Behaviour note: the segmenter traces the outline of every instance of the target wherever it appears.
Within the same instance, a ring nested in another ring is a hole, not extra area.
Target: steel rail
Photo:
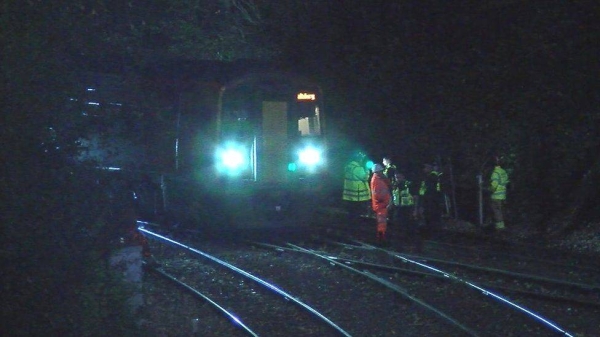
[[[263,280],[235,266],[217,258],[199,250],[148,230],[143,227],[138,227],[139,231],[148,235],[156,239],[164,241],[180,247],[193,253],[201,256],[209,260],[252,280],[266,288],[280,295],[298,305],[320,319],[341,334],[345,336],[351,336],[351,335],[322,314],[310,306],[274,285]]]
[[[224,308],[207,296],[194,288],[166,272],[160,268],[151,267],[147,265],[144,266],[153,272],[182,287],[186,290],[190,292],[195,296],[200,298],[207,302],[230,320],[234,325],[238,327],[251,336],[258,337],[259,335],[253,331],[246,325],[235,315]]]
[[[430,277],[447,280],[447,277],[436,273],[424,272],[388,265],[373,263],[335,256],[330,255],[326,252],[321,251],[317,251],[318,253],[326,255],[330,258],[340,261],[346,264],[363,266],[375,270],[379,270],[387,272],[393,272],[425,277]],[[562,296],[558,296],[523,290],[515,288],[502,286],[489,283],[481,283],[478,285],[498,290],[533,297],[545,300],[557,301],[561,302],[572,303],[589,307],[600,308],[600,303],[596,302],[573,299]],[[281,251],[304,252],[294,248],[284,247],[266,243],[258,242],[252,242],[252,244]],[[351,245],[343,243],[338,243],[341,245],[347,247],[365,248],[360,246]],[[330,242],[334,244],[337,242]]]
[[[326,260],[333,264],[337,265],[356,273],[365,276],[374,281],[379,283],[392,290],[404,296],[412,301],[433,312],[451,323],[471,336],[479,336],[478,334],[455,319],[420,299],[410,294],[404,289],[394,284],[367,271],[362,271],[339,262],[334,259],[319,253],[313,250],[304,248],[287,242],[287,245],[300,251]]]
[[[161,227],[161,225],[156,223],[150,222],[148,221],[138,220],[136,221],[138,225],[144,226]]]
[[[514,308],[524,313],[545,325],[555,331],[569,337],[574,337],[574,335],[558,326],[557,324],[528,309],[513,302],[487,289],[481,287],[472,282],[436,268],[432,266],[412,260],[397,253],[381,248],[356,240],[355,242],[371,249],[376,249],[386,253],[405,262],[410,263],[429,270],[440,274],[448,278],[461,283],[480,291],[484,295],[489,296]]]
[[[558,279],[541,277],[539,276],[515,272],[494,268],[485,267],[440,259],[423,256],[419,256],[408,254],[403,254],[404,256],[421,259],[446,265],[456,266],[473,270],[488,272],[504,275],[515,277],[521,279],[553,284],[558,285],[582,289],[583,290],[590,291],[600,289],[600,285],[592,284],[588,284],[566,281]]]
[[[479,283],[480,286],[527,296],[547,300],[576,304],[588,307],[600,308],[600,303],[591,301],[587,301],[554,295],[545,294],[537,292],[523,290],[515,288],[492,284],[493,283]],[[421,272],[409,269],[373,263],[339,257],[335,257],[329,256],[350,265],[361,265],[376,270],[408,274],[419,276],[430,277],[441,279],[447,279],[445,276],[427,272]]]
[[[542,277],[535,275],[513,272],[505,270],[491,268],[433,258],[420,255],[403,254],[403,256],[424,260],[438,262],[444,264],[468,268],[472,270],[479,270],[487,272],[510,276],[522,279],[567,287],[575,288],[586,291],[593,291],[600,288],[600,285],[592,284],[579,283],[551,278]],[[489,284],[484,285],[493,288],[532,296],[544,299],[555,300],[563,302],[569,302],[583,305],[591,307],[600,307],[600,303],[591,301],[577,300],[559,296],[549,295],[527,291]],[[326,242],[351,249],[365,249],[365,245],[350,244],[327,239]]]
[[[558,285],[568,287],[576,288],[587,291],[591,291],[600,289],[600,285],[596,284],[589,284],[574,282],[551,278],[542,277],[535,275],[520,273],[499,269],[486,267],[458,262],[439,259],[421,255],[405,254],[402,255],[408,257],[415,259],[425,260],[435,262],[446,265],[462,267],[473,270],[486,272],[515,277],[520,279]],[[353,245],[345,243],[328,240],[327,242],[341,246],[351,248],[365,248],[365,244],[361,245]]]

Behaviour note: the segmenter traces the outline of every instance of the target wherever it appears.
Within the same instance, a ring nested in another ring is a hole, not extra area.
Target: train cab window
[[[298,114],[298,132],[300,136],[317,136],[321,134],[321,125],[319,107],[314,105],[304,106],[300,111],[300,114]]]
[[[253,117],[252,112],[244,109],[236,109],[236,110],[225,111],[222,121],[222,125],[224,129],[231,136],[242,139],[242,138],[246,138],[250,135],[252,135],[254,130]]]

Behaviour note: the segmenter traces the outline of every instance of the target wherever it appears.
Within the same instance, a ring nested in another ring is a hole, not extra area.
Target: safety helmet
[[[384,168],[382,164],[377,163],[373,165],[372,170],[374,172],[379,172],[384,170]]]

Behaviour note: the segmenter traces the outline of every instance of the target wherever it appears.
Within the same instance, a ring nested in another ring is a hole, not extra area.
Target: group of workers
[[[424,163],[422,174],[418,183],[410,180],[394,165],[391,157],[387,156],[383,158],[382,163],[376,163],[368,168],[366,155],[362,152],[356,152],[345,167],[343,196],[350,219],[355,219],[365,214],[369,208],[374,214],[376,221],[376,239],[378,243],[387,243],[387,226],[391,224],[405,233],[408,240],[432,235],[440,231],[444,214],[449,212],[448,199],[443,189],[442,173],[436,163]],[[507,173],[501,166],[502,157],[495,157],[496,165],[489,179],[490,203],[494,218],[494,228],[499,231],[505,229],[502,206],[506,198]]]

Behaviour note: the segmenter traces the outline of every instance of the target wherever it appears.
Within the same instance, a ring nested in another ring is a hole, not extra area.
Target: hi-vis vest
[[[409,181],[404,181],[402,185],[394,189],[393,194],[393,199],[394,205],[399,206],[410,206],[414,205],[414,198],[410,193],[409,189],[411,182]]]
[[[498,200],[506,200],[506,186],[509,181],[508,175],[504,169],[499,166],[495,166],[495,167],[491,175],[490,182],[490,187],[492,192],[491,199]]]
[[[352,161],[345,167],[344,184],[343,195],[342,199],[349,201],[366,201],[371,199],[371,193],[368,181],[368,176],[369,174],[366,168],[361,166],[357,161]]]
[[[441,172],[436,171],[432,171],[428,174],[436,176],[437,181],[435,187],[436,191],[439,192],[442,190],[440,178],[441,177],[443,173]],[[427,187],[425,181],[422,181],[419,190],[419,195],[424,196],[427,192]]]

